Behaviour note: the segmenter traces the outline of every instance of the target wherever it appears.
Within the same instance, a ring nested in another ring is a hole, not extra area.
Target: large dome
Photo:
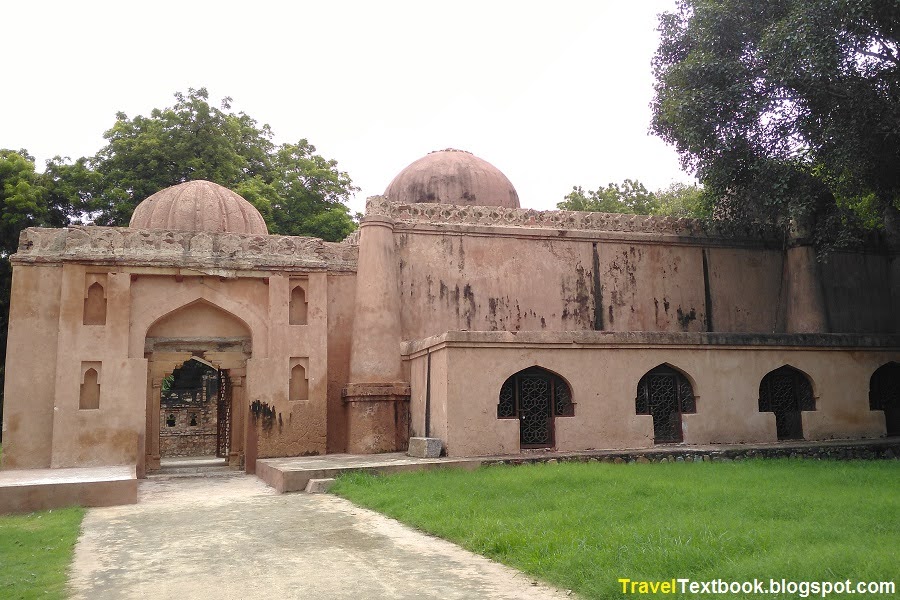
[[[129,226],[133,228],[190,231],[225,232],[268,235],[267,227],[259,211],[241,196],[218,184],[203,180],[195,180],[169,187],[153,194],[138,205],[133,213]]]
[[[388,186],[384,194],[389,200],[404,203],[435,203],[461,205],[496,206],[519,208],[518,194],[509,179],[498,169],[486,161],[466,151],[448,149],[433,152],[414,162],[399,173]]]

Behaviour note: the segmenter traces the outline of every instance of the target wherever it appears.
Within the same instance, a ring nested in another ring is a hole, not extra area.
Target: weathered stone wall
[[[742,227],[727,223],[705,225],[697,220],[578,212],[392,203],[376,196],[367,204],[367,213],[393,218],[400,275],[403,338],[409,340],[454,330],[515,331],[554,331],[783,332],[820,322],[817,314],[806,315],[813,307],[797,302],[796,293],[808,294],[807,285],[822,286],[827,331],[853,333],[892,332],[897,328],[894,312],[898,299],[892,297],[891,256],[884,250],[834,254],[828,262],[803,265],[802,273],[785,260],[784,237],[770,227]],[[817,272],[818,282],[801,279]]]
[[[217,408],[215,402],[207,402],[198,407],[168,406],[163,406],[160,411],[160,420],[161,426],[159,435],[160,455],[166,457],[215,456],[217,448]],[[192,414],[196,419],[196,424],[192,425]],[[174,417],[174,425],[170,425],[170,417]]]
[[[61,265],[51,268],[17,267],[13,272],[6,361],[3,421],[3,468],[49,468],[51,463],[53,421],[58,349],[58,328],[60,308]]]

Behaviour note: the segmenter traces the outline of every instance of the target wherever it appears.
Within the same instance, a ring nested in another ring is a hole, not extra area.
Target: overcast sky
[[[57,154],[74,158],[95,154],[104,144],[102,133],[112,126],[117,110],[131,117],[174,104],[173,92],[205,86],[216,103],[225,95],[234,98],[233,107],[272,127],[278,143],[307,138],[324,157],[336,159],[361,189],[350,206],[361,211],[366,196],[380,194],[399,170],[430,151],[450,147],[471,151],[502,170],[517,188],[523,207],[552,209],[575,184],[591,189],[630,177],[654,189],[693,178],[681,171],[675,151],[648,133],[653,81],[650,62],[658,42],[657,13],[674,9],[675,0],[529,2],[485,0],[417,1],[368,0],[203,2],[190,0],[45,2],[34,0],[4,4],[2,15],[6,76],[0,99],[0,147],[29,150],[41,167],[46,159]]]

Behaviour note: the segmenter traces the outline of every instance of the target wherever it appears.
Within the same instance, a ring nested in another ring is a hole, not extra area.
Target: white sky
[[[230,95],[235,108],[272,127],[279,143],[307,138],[325,158],[334,158],[361,189],[350,206],[361,211],[367,196],[380,194],[399,170],[430,151],[450,147],[468,150],[500,168],[516,186],[523,207],[552,209],[575,184],[591,189],[627,178],[638,179],[651,190],[693,178],[681,171],[675,151],[648,133],[653,82],[650,61],[658,42],[656,14],[675,8],[675,0],[437,1],[352,0],[211,2],[186,0],[48,2],[32,0],[4,4],[2,44],[7,71],[0,99],[0,147],[29,150],[40,166],[55,154],[76,158],[95,154],[104,144],[102,133],[112,126],[117,110],[131,117],[174,104],[173,92],[206,86],[213,102]]]

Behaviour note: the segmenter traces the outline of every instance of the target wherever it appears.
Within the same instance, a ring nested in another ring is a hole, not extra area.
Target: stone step
[[[305,490],[306,493],[327,493],[336,480],[333,478],[321,478],[317,479],[310,479],[307,483]]]
[[[148,472],[147,478],[169,478],[192,477],[210,477],[239,475],[243,474],[243,470],[223,465],[218,466],[164,466],[158,470]]]

